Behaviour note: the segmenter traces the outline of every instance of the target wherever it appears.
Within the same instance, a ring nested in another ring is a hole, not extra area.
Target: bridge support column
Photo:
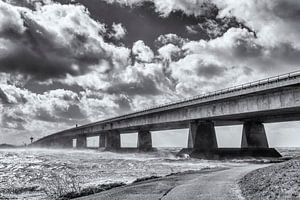
[[[138,132],[138,138],[137,145],[138,149],[144,151],[151,150],[152,148],[152,140],[151,133],[150,131],[146,131],[142,130]]]
[[[121,143],[120,132],[116,130],[112,131],[110,131],[106,134],[105,139],[105,145],[106,149],[120,149],[121,147]]]
[[[59,142],[59,145],[63,148],[72,148],[73,146],[73,142],[72,138],[61,138]]]
[[[253,121],[249,121],[244,123],[243,128],[242,138],[241,147],[244,148],[269,148],[269,147],[264,126],[262,123]]]
[[[76,148],[86,148],[87,146],[87,140],[86,136],[78,136],[76,139]]]
[[[106,139],[105,134],[100,134],[99,137],[99,148],[104,148],[105,146],[105,141]]]
[[[62,138],[56,138],[51,141],[51,143],[50,141],[48,145],[44,145],[46,146],[49,146],[59,148],[72,148],[73,143],[72,142],[72,138],[64,137],[60,137]]]
[[[206,151],[209,150],[218,148],[216,136],[215,132],[214,123],[210,121],[204,121],[206,122],[200,121],[190,122],[189,136],[188,139],[188,148],[199,149]]]

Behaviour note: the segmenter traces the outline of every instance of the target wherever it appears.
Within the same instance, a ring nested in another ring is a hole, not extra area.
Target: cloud
[[[84,6],[76,5],[71,5],[51,4],[43,6],[35,11],[22,7],[16,7],[0,1],[0,15],[2,15],[0,22],[0,38],[1,42],[0,51],[0,70],[4,72],[21,73],[26,74],[36,79],[44,80],[51,78],[62,78],[69,74],[75,76],[84,74],[90,71],[90,67],[101,64],[102,60],[108,60],[112,66],[117,64],[122,65],[128,61],[129,50],[124,47],[120,47],[104,42],[103,37],[106,31],[104,25],[92,19]]]
[[[116,0],[106,0],[106,2],[111,3],[117,3],[128,6],[138,6],[144,3],[145,2],[152,2],[154,5],[156,10],[161,16],[166,17],[171,13],[177,11],[183,11],[185,14],[189,15],[193,15],[197,16],[204,15],[206,16],[210,14],[214,8],[215,8],[213,4],[206,0],[171,0],[173,1],[167,0]]]
[[[115,22],[114,24],[113,22],[112,27],[114,33],[112,34],[112,38],[113,37],[118,40],[122,39],[125,36],[127,31],[126,30],[124,26],[123,27],[121,23],[116,24]]]
[[[220,10],[219,17],[229,16],[233,16],[248,26],[256,32],[258,39],[263,46],[275,47],[283,43],[287,43],[291,44],[294,48],[299,48],[300,36],[300,29],[298,25],[300,16],[299,12],[300,10],[300,2],[292,0],[282,1],[278,0],[270,1],[266,0],[258,1],[239,1],[227,0],[223,1],[219,0],[213,0]]]
[[[0,87],[0,102],[3,104],[9,104],[9,100],[7,96]]]
[[[154,53],[153,52],[143,41],[140,40],[136,42],[133,45],[132,49],[132,53],[136,61],[145,62],[150,62],[152,61],[154,57]]]
[[[180,57],[181,53],[182,55],[182,50],[177,46],[174,45],[170,43],[168,44],[164,46],[163,46],[157,50],[160,56],[165,60],[175,60]]]
[[[168,44],[172,44],[179,47],[182,47],[184,43],[185,43],[190,40],[188,39],[184,38],[177,36],[179,35],[173,34],[169,33],[171,34],[160,35],[155,41],[155,44],[157,48],[159,48],[163,46]]]

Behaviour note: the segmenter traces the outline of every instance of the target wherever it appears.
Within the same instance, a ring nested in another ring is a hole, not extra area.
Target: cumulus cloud
[[[122,4],[128,6],[133,6],[140,5],[145,2],[150,2],[154,3],[155,8],[158,13],[160,13],[161,16],[165,17],[169,15],[171,13],[175,11],[182,11],[186,14],[189,15],[193,15],[197,16],[202,15],[210,15],[212,11],[215,7],[214,5],[209,2],[211,1],[205,0],[155,0],[106,0],[107,2],[112,3],[117,3]]]
[[[46,79],[55,77],[62,78],[69,74],[74,76],[84,74],[90,71],[90,67],[94,65],[98,65],[104,60],[108,60],[112,66],[117,64],[121,65],[127,62],[129,50],[124,47],[118,47],[104,42],[103,37],[106,31],[104,25],[90,18],[89,13],[83,6],[77,5],[68,5],[54,4],[46,5],[35,11],[22,7],[16,7],[0,1],[0,13],[1,17],[0,24],[0,38],[1,42],[0,51],[0,70],[6,72],[21,72],[29,75],[37,79]]]
[[[299,1],[292,0],[282,1],[278,0],[270,1],[266,0],[258,1],[239,1],[227,0],[223,1],[217,0],[212,0],[220,9],[219,17],[230,16],[234,16],[241,21],[247,25],[257,33],[257,37],[264,46],[270,46],[274,47],[281,43],[291,43],[294,47],[299,48],[299,34],[300,36],[299,22],[300,14],[299,16],[300,5]]]
[[[162,58],[164,60],[169,60],[167,61],[175,60],[179,58],[180,58],[181,54],[182,54],[182,50],[177,46],[174,45],[170,43],[168,44],[164,46],[163,46],[157,50],[159,54]]]
[[[132,51],[133,57],[134,55],[135,60],[142,62],[150,62],[152,61],[154,57],[154,53],[153,52],[143,41],[139,40],[133,44]]]
[[[124,26],[123,27],[121,23],[115,24],[117,23],[113,23],[112,26],[113,33],[112,36],[113,37],[118,40],[124,37],[125,36],[127,31],[126,30]]]

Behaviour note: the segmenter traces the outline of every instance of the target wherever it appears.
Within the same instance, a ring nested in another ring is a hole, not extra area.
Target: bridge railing
[[[166,107],[186,102],[191,101],[205,99],[209,98],[223,94],[227,94],[233,92],[244,90],[269,84],[276,82],[284,81],[294,79],[300,76],[300,70],[299,70],[292,72],[283,74],[276,76],[266,78],[255,81],[242,84],[211,92],[194,96],[187,98],[172,102],[169,102],[155,106],[148,107],[141,110],[139,110],[119,116],[107,119],[78,127],[79,128],[83,128],[90,125],[95,125],[101,123],[105,123],[113,120],[117,120],[121,118],[127,117],[131,115],[137,114],[145,112],[164,107]]]
[[[143,112],[159,108],[177,104],[190,101],[208,98],[220,95],[247,89],[273,83],[276,82],[293,79],[300,76],[300,70],[296,71],[294,71],[289,73],[283,74],[276,76],[266,78],[255,81],[242,84],[211,92],[182,99],[173,102],[169,102],[162,104],[145,108],[134,112],[126,114],[127,115],[128,115],[136,113]]]

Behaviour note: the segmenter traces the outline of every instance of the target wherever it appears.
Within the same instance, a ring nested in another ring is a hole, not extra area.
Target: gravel
[[[278,163],[267,167],[255,170],[249,173],[240,180],[239,183],[243,196],[247,199],[268,199],[272,200],[283,199],[300,199],[300,157],[282,163]]]

